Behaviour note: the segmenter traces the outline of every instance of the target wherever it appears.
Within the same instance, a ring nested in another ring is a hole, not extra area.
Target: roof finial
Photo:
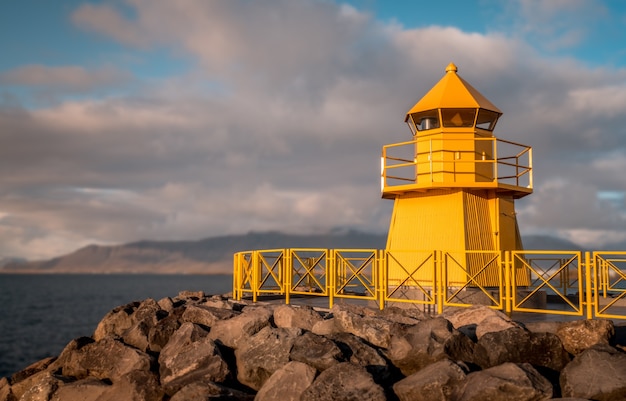
[[[453,63],[451,62],[446,68],[446,72],[452,72],[456,73],[458,70],[457,66]]]

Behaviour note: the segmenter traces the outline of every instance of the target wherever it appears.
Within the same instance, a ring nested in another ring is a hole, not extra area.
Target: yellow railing
[[[290,303],[292,295],[327,298],[329,307],[338,299],[350,299],[376,303],[380,309],[395,303],[412,304],[439,315],[446,307],[465,307],[480,304],[509,313],[522,312],[619,319],[626,319],[626,252],[536,251],[454,251],[296,248],[246,251],[234,254],[233,295],[235,299],[250,297],[255,303],[260,295],[269,294],[285,297],[285,303]],[[463,272],[464,280],[459,282],[459,271]]]
[[[532,147],[493,137],[486,138],[472,137],[464,140],[445,138],[420,138],[410,141],[386,145],[382,147],[381,168],[381,188],[382,192],[406,185],[415,186],[430,186],[439,182],[452,185],[456,183],[464,187],[470,186],[495,187],[503,186],[520,188],[525,191],[533,189],[532,164]]]

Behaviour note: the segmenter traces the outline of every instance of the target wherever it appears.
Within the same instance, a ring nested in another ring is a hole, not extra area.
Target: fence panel
[[[436,303],[436,288],[437,284],[436,263],[436,251],[413,251],[385,250],[383,254],[384,263],[382,267],[383,275],[382,297],[384,302],[392,302],[409,303],[434,306]]]
[[[501,251],[471,251],[442,251],[442,285],[443,305],[465,307],[477,304],[486,305],[495,309],[504,309],[504,293],[505,277]],[[459,277],[465,277],[461,282]]]
[[[584,267],[581,251],[511,251],[513,268],[517,271],[512,276],[512,311],[531,312],[565,315],[584,316]]]
[[[380,260],[379,259],[378,250],[372,249],[337,249],[332,252],[333,266],[332,288],[331,291],[332,297],[330,301],[332,307],[333,298],[358,299],[364,300],[379,301],[379,290],[380,286],[379,269]]]
[[[594,313],[597,317],[626,319],[626,252],[593,252],[594,280]]]
[[[328,281],[329,251],[326,249],[291,249],[288,251],[289,257],[289,263],[287,264],[289,272],[289,278],[287,282],[291,294],[315,295],[322,296],[328,296]]]

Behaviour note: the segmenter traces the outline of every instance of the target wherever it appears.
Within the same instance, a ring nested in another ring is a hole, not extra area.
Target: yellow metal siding
[[[463,200],[463,190],[433,190],[426,193],[410,193],[396,198],[387,241],[387,250],[435,250],[465,250],[465,232]],[[389,275],[390,280],[403,280],[407,273],[399,267],[390,266]],[[464,271],[458,267],[449,272],[449,278],[457,282],[466,280]],[[405,252],[402,256],[402,265],[411,267],[417,263],[417,256]],[[432,281],[432,272],[420,271],[414,277],[428,282]],[[464,260],[463,255],[459,254],[459,260]],[[410,258],[416,258],[415,262]]]

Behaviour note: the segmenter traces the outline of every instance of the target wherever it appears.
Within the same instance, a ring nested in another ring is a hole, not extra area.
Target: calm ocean
[[[0,312],[0,377],[8,376],[39,360],[49,356],[57,356],[71,339],[83,336],[90,336],[103,316],[113,308],[130,302],[153,298],[157,300],[168,296],[173,297],[183,290],[197,291],[201,290],[208,294],[223,294],[232,291],[232,275],[226,275],[12,275],[0,274],[0,304],[3,308]]]

